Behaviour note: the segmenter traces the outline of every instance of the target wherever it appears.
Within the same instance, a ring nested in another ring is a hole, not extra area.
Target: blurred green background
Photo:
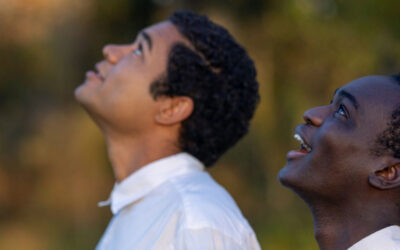
[[[307,108],[328,103],[335,88],[363,75],[374,74],[390,74],[400,72],[400,1],[393,0],[201,0],[0,0],[0,243],[0,250],[93,249],[111,218],[109,207],[98,208],[96,202],[107,199],[114,182],[102,136],[97,128],[73,98],[73,89],[83,82],[85,71],[92,69],[95,63],[102,58],[101,49],[106,43],[128,43],[133,41],[139,29],[167,18],[174,9],[187,8],[206,14],[229,29],[239,42],[243,44],[256,62],[262,99],[248,135],[222,158],[211,171],[212,175],[230,191],[255,230],[263,249],[317,249],[313,234],[313,223],[307,207],[298,197],[279,185],[275,175],[284,166],[286,151],[299,146],[292,138],[294,126],[302,121],[301,116]]]

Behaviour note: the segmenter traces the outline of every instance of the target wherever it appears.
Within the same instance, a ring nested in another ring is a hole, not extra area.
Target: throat
[[[138,170],[142,167],[154,161],[180,152],[179,148],[172,146],[168,142],[163,143],[158,140],[154,140],[145,136],[141,137],[136,136],[132,138],[126,135],[121,137],[110,137],[106,138],[108,155],[113,169],[116,180],[120,182],[130,175]]]
[[[375,207],[369,206],[364,203],[365,206],[351,205],[346,206],[346,204],[336,205],[341,202],[336,201],[335,204],[331,204],[317,209],[313,208],[312,211],[314,221],[315,231],[314,233],[320,249],[324,250],[347,249],[364,238],[373,233],[398,222],[398,217],[392,215],[395,213],[388,212],[388,214],[382,213],[386,209],[382,207]],[[386,208],[387,210],[391,210],[390,208]],[[378,213],[381,216],[377,216]]]
[[[320,225],[315,227],[315,238],[317,241],[320,249],[323,250],[327,250],[346,249],[351,246],[349,232],[344,228],[342,228],[336,225],[323,225],[325,226]]]

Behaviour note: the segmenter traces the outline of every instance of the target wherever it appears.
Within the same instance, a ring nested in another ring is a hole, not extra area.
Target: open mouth
[[[296,150],[292,150],[287,153],[287,160],[292,160],[303,157],[313,151],[311,146],[300,134],[296,133],[294,136],[294,138],[300,142],[300,149]]]
[[[301,137],[302,136],[296,133],[294,136],[294,138],[300,142],[300,150],[298,150],[304,153],[310,153],[312,151],[312,147]]]

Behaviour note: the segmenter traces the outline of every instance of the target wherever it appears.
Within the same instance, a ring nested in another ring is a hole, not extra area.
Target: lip
[[[92,71],[87,71],[86,74],[86,78],[92,80],[93,82],[93,80],[100,83],[104,81],[104,80],[101,76],[100,74],[96,73],[97,72],[90,70]]]
[[[102,62],[98,62],[100,63],[96,63],[95,66],[95,72],[99,78],[101,78],[104,82],[105,76],[104,78],[102,72],[101,68],[102,68],[100,64],[102,64]]]
[[[313,151],[307,152],[303,151],[305,150],[299,149],[297,150],[292,150],[287,153],[286,157],[288,161],[303,157],[311,153]],[[295,136],[296,134],[300,136],[304,143],[310,146],[312,151],[312,147],[304,133],[302,132],[303,126],[301,125],[299,126],[297,126],[295,130]]]
[[[292,150],[287,153],[286,157],[288,161],[303,157],[309,153],[305,153],[298,150]]]

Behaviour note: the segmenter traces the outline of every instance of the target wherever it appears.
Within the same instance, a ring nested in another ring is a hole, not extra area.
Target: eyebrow
[[[359,105],[356,98],[355,97],[355,96],[345,90],[341,89],[336,89],[334,93],[336,95],[337,93],[340,97],[341,96],[348,98],[356,110],[357,108],[358,110]]]
[[[152,48],[152,40],[150,36],[147,32],[143,31],[140,31],[139,34],[144,37],[144,38],[148,45],[150,52]]]

